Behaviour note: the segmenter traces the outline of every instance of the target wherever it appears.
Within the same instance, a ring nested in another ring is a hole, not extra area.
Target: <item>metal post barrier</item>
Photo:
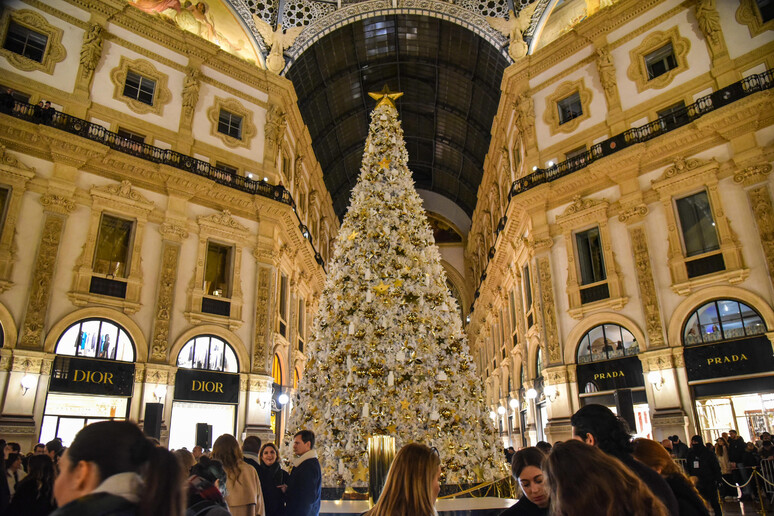
[[[761,506],[761,511],[764,516],[767,514],[765,506],[763,494],[758,477],[761,473],[754,468],[753,470],[753,474],[755,477],[755,483],[758,494],[760,506]]]

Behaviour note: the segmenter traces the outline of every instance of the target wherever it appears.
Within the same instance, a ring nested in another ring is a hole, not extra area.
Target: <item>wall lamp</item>
[[[517,399],[513,398],[509,401],[509,405],[513,410],[517,410],[518,406],[519,406],[519,402]]]
[[[525,395],[526,399],[532,400],[536,399],[538,395],[537,391],[533,388],[530,388],[526,391]]]
[[[21,395],[26,395],[26,392],[37,384],[37,378],[32,374],[26,374],[22,378],[20,383],[23,391]]]
[[[506,413],[506,409],[504,406],[500,405],[497,409],[497,413],[502,416],[503,415]]]
[[[648,374],[648,382],[652,384],[654,389],[660,391],[665,382],[664,379],[659,371],[650,371]]]
[[[493,421],[495,421],[497,417],[497,415],[494,410],[490,411],[489,416]]]
[[[549,402],[554,402],[558,398],[560,394],[556,386],[552,385],[547,385],[544,389],[544,394],[546,398],[547,398]]]
[[[167,389],[166,385],[159,384],[156,387],[153,391],[153,395],[157,402],[161,401],[161,400],[165,399],[167,393]]]

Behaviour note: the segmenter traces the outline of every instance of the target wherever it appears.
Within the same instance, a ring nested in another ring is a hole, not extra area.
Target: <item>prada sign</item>
[[[644,381],[642,367],[640,361],[636,356],[577,365],[577,375],[580,393],[586,393],[640,387],[644,386]]]
[[[685,347],[684,355],[686,370],[689,381],[702,380],[724,377],[737,376],[774,371],[774,356],[771,343],[765,335],[722,343]]]
[[[178,369],[176,374],[174,400],[234,404],[238,403],[240,382],[238,374],[214,372],[214,371],[191,369]]]
[[[132,363],[64,356],[57,356],[53,365],[49,391],[58,392],[128,397],[132,395],[134,380],[135,365]]]

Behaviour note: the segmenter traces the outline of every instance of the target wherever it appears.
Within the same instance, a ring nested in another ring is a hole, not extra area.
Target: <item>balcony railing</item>
[[[671,113],[667,116],[639,127],[630,129],[593,146],[586,152],[547,168],[535,168],[533,172],[513,182],[508,196],[509,202],[515,196],[543,184],[559,179],[584,168],[598,160],[611,155],[627,147],[644,142],[683,126],[719,108],[758,92],[770,89],[774,86],[774,69],[770,69],[762,73],[750,76],[701,98],[695,102]],[[487,263],[474,296],[474,300],[469,311],[474,312],[475,300],[480,296],[480,288],[486,275],[486,270],[497,248],[493,245],[489,250]],[[502,218],[495,232],[495,240],[506,226]]]
[[[316,262],[324,269],[324,261],[314,246],[312,236],[298,215],[295,203],[289,191],[283,185],[273,185],[265,181],[256,181],[222,169],[207,162],[169,149],[164,149],[122,137],[100,125],[57,111],[46,112],[37,106],[16,100],[13,107],[0,107],[0,112],[33,123],[42,124],[103,144],[117,151],[155,163],[163,164],[207,178],[219,184],[251,194],[262,196],[291,206],[295,213],[303,237],[308,240],[314,252]]]

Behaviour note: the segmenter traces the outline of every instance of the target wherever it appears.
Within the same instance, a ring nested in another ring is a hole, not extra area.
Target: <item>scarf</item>
[[[221,492],[215,484],[204,478],[193,474],[188,481],[188,508],[202,501],[207,500],[219,505],[225,506],[224,498]]]
[[[293,458],[292,463],[293,467],[297,467],[301,465],[301,464],[308,459],[317,458],[316,450],[312,449],[300,456]]]
[[[268,466],[262,463],[259,465],[265,478],[270,478],[275,485],[279,485],[282,481],[282,476],[279,461],[275,461],[272,465]]]

